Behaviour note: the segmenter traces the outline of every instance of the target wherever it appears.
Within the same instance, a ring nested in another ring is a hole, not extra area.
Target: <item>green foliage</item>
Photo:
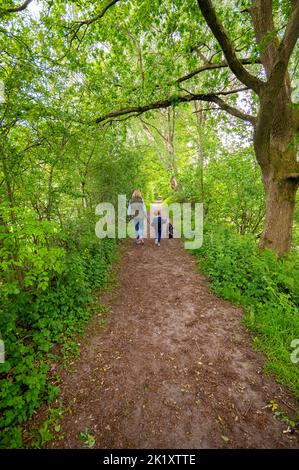
[[[50,278],[61,272],[63,260],[65,254],[62,248],[55,246],[48,246],[47,241],[56,234],[59,229],[58,224],[46,220],[38,221],[33,211],[28,210],[24,212],[14,208],[14,217],[12,223],[10,219],[9,210],[3,204],[0,208],[3,225],[0,225],[0,269],[4,275],[1,276],[2,286],[1,297],[12,294],[16,294],[20,291],[13,273],[17,268],[22,274],[22,282],[25,288],[32,287],[38,290],[45,290],[48,286]]]
[[[93,448],[96,442],[94,437],[89,431],[88,433],[88,429],[85,429],[85,431],[79,433],[79,439],[89,448]]]
[[[75,334],[81,331],[92,310],[89,306],[93,289],[104,284],[115,252],[115,242],[111,240],[99,241],[94,236],[94,213],[96,205],[102,201],[116,203],[119,193],[129,197],[135,188],[140,188],[147,203],[160,196],[169,202],[204,201],[205,220],[228,225],[243,234],[259,234],[264,216],[264,199],[259,169],[254,162],[250,131],[233,117],[214,111],[209,102],[177,104],[179,96],[196,92],[209,93],[228,92],[236,83],[229,67],[206,70],[180,83],[177,79],[204,65],[221,62],[221,48],[201,14],[195,0],[136,0],[118,2],[107,9],[104,19],[98,17],[103,5],[98,0],[34,1],[20,12],[10,13],[3,11],[18,2],[1,0],[0,13],[0,202],[0,330],[5,342],[7,361],[0,366],[0,426],[2,447],[21,447],[21,425],[43,401],[52,401],[60,390],[48,380],[54,345],[58,346],[63,359],[81,353]],[[257,255],[251,237],[224,236],[220,232],[215,234],[216,245],[200,252],[208,270],[212,268],[215,287],[223,295],[247,306],[252,326],[264,334],[260,337],[274,342],[274,355],[282,335],[275,330],[283,325],[280,313],[284,309],[287,332],[291,323],[293,305],[298,305],[298,290],[292,279],[298,274],[290,258],[278,263],[267,254]],[[258,45],[248,15],[240,12],[249,5],[247,0],[215,1],[215,6],[241,58],[257,59],[274,37],[270,32]],[[152,110],[141,115],[148,127],[146,135],[138,113],[116,117],[102,125],[96,124],[96,119],[114,110],[169,99],[172,105],[168,111]],[[257,115],[258,97],[252,92],[225,95],[226,103]],[[290,2],[275,0],[273,4],[273,18],[278,37],[282,37],[290,12]],[[292,93],[296,96],[298,48],[293,52],[289,65]],[[40,428],[39,446],[50,439],[53,430],[46,423]],[[246,65],[250,73],[261,75],[260,64]],[[171,191],[169,181],[174,174],[178,182],[178,192]],[[93,442],[87,430],[81,437],[89,446]],[[294,228],[299,228],[299,215],[297,207]],[[294,235],[294,247],[299,245],[298,233]],[[80,20],[99,18],[85,25]],[[287,333],[280,348],[285,352]],[[289,146],[298,144],[296,137]],[[229,243],[235,237],[236,245]]]
[[[61,404],[58,405],[49,409],[48,417],[39,428],[30,433],[30,448],[42,448],[46,443],[51,441],[54,437],[57,439],[61,438],[59,434],[61,430],[60,420],[63,418],[65,411]]]
[[[251,147],[245,147],[241,150],[217,148],[217,141],[209,151],[214,153],[207,159],[203,173],[203,196],[201,192],[201,178],[199,164],[185,165],[179,175],[180,191],[172,194],[166,199],[166,203],[177,202],[204,202],[205,221],[230,224],[239,234],[252,233],[257,234],[261,232],[265,212],[264,203],[264,192],[260,177],[260,170],[254,159]]]
[[[254,344],[263,350],[267,357],[266,370],[275,374],[278,380],[288,386],[299,397],[299,382],[298,365],[291,362],[290,355],[292,351],[290,344],[293,339],[299,337],[299,255],[295,251],[279,261],[273,252],[267,250],[263,251],[258,250],[255,238],[250,235],[241,236],[235,233],[230,228],[210,227],[206,229],[203,247],[195,252],[199,259],[201,268],[212,278],[211,287],[217,294],[246,308],[245,322],[256,334]]]
[[[204,201],[207,220],[220,223],[224,223],[232,225],[239,234],[251,233],[256,234],[261,232],[265,214],[264,193],[260,175],[260,167],[256,164],[251,146],[238,151],[228,151],[222,150],[220,155],[211,159],[206,169],[204,178],[205,194],[205,201]]]
[[[1,438],[0,447],[21,447],[20,430],[17,426],[31,416],[33,412],[44,401],[52,402],[59,392],[59,388],[48,382],[48,373],[52,347],[56,344],[61,345],[61,353],[65,359],[70,355],[79,354],[79,345],[72,340],[74,334],[79,333],[92,312],[88,307],[93,289],[103,286],[107,278],[107,274],[115,253],[116,241],[107,239],[100,241],[82,224],[81,229],[76,232],[76,247],[71,237],[62,237],[61,242],[66,243],[69,251],[67,255],[63,257],[60,272],[54,271],[46,287],[41,290],[39,284],[31,284],[30,289],[10,294],[5,293],[1,307],[0,316],[2,337],[5,344],[6,362],[0,365],[0,402],[1,416],[0,420]],[[47,434],[48,429],[41,429],[41,441],[48,440]]]

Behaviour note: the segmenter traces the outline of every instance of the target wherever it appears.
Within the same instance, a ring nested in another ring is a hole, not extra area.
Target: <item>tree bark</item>
[[[204,121],[204,117],[202,103],[198,104],[198,102],[194,100],[194,109],[196,116],[197,131],[198,135],[197,140],[197,145],[198,157],[197,168],[199,171],[199,176],[200,198],[200,202],[203,203],[204,201],[204,184],[203,180],[204,172],[204,160],[203,141],[203,129],[202,129]]]
[[[267,122],[269,109],[268,102],[271,98],[262,101],[257,123],[254,133],[254,145],[257,160],[261,168],[266,198],[266,214],[264,228],[260,242],[260,247],[272,249],[279,257],[289,251],[291,244],[296,192],[299,185],[299,165],[296,159],[297,148],[294,142],[296,133],[296,121],[292,112],[291,101],[287,94],[287,84],[278,97],[274,106],[274,114],[271,118],[271,124],[268,128]]]
[[[272,179],[265,184],[266,196],[266,219],[264,229],[261,237],[260,244],[260,248],[267,248],[272,250],[280,256],[289,251],[291,245],[292,233],[292,227],[295,205],[295,201],[296,191],[298,187],[298,183],[291,178],[287,179],[278,180]]]

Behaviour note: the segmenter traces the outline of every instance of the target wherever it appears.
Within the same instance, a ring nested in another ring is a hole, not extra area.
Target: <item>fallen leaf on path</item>
[[[276,411],[277,410],[279,406],[278,403],[277,403],[273,400],[271,400],[269,405],[267,406],[270,407],[272,412]]]

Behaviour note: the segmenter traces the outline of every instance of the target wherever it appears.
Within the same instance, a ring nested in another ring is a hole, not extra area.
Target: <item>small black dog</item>
[[[171,222],[169,222],[168,227],[168,233],[169,239],[172,239],[173,237],[173,224],[172,226]]]

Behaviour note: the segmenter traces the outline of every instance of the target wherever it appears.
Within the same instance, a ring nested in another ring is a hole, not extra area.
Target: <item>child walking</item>
[[[165,223],[165,219],[164,221],[161,216],[161,212],[159,210],[155,212],[155,216],[152,221],[152,224],[150,224],[154,227],[155,233],[155,244],[159,246],[160,246],[162,231],[162,224]]]

